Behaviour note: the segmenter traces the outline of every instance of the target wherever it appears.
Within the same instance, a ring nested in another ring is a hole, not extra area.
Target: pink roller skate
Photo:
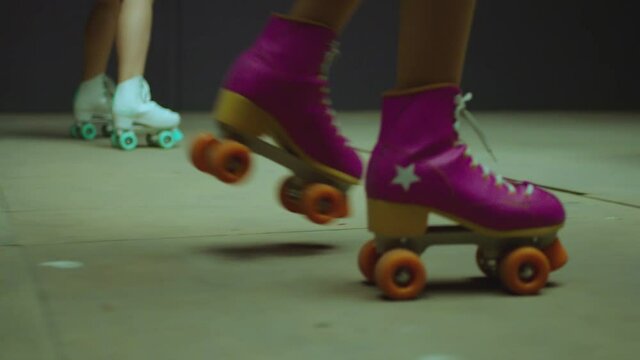
[[[360,252],[359,265],[362,273],[369,281],[374,281],[387,297],[394,299],[411,299],[419,295],[426,283],[426,271],[418,256],[428,247],[437,244],[478,244],[477,261],[480,268],[486,275],[499,278],[508,290],[516,294],[535,294],[546,284],[549,272],[563,266],[567,260],[567,255],[556,236],[565,219],[563,206],[553,195],[528,183],[515,184],[493,173],[470,156],[465,145],[460,142],[455,129],[460,121],[465,120],[475,123],[464,106],[469,97],[463,97],[456,86],[443,86],[384,97],[381,133],[368,167],[366,187],[368,201],[369,227],[376,238],[365,244]],[[427,227],[427,216],[432,212],[455,221],[459,226]]]
[[[220,140],[209,134],[201,135],[192,145],[192,161],[199,170],[214,175],[223,182],[234,183],[243,179],[250,167],[250,150],[291,169],[294,174],[282,184],[280,195],[283,206],[293,212],[305,214],[311,221],[321,224],[348,215],[346,192],[351,185],[358,184],[362,171],[361,161],[333,124],[334,115],[330,105],[327,76],[328,67],[336,52],[335,35],[329,28],[316,24],[274,15],[253,46],[238,58],[228,73],[214,109],[214,118],[219,122],[224,140]],[[270,137],[276,145],[263,141],[264,136]]]

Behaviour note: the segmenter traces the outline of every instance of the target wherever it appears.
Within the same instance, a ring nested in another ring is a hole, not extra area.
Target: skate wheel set
[[[476,260],[479,269],[485,276],[499,281],[508,292],[518,295],[535,295],[546,285],[549,273],[560,268],[567,262],[567,253],[555,234],[542,237],[496,238],[479,234],[461,226],[431,226],[425,235],[416,237],[398,238],[379,236],[367,242],[361,247],[358,257],[358,265],[361,273],[367,281],[376,285],[387,298],[394,300],[407,300],[417,298],[423,291],[427,283],[427,271],[419,257],[429,247],[435,245],[468,244],[477,245]]]
[[[335,219],[346,217],[349,213],[346,193],[349,185],[323,174],[301,159],[292,152],[271,144],[256,137],[243,135],[222,123],[223,135],[220,140],[211,134],[202,134],[193,143],[191,151],[191,159],[193,164],[198,170],[214,176],[224,183],[235,184],[245,179],[252,165],[251,153],[254,152],[272,160],[293,171],[294,174],[283,181],[279,190],[279,199],[282,206],[290,212],[297,213],[305,216],[311,221],[318,224],[326,224]]]
[[[164,149],[168,149],[172,148],[183,139],[183,133],[178,129],[166,130],[162,130],[155,132],[148,132],[156,130],[148,130],[141,128],[137,128],[133,130],[116,130],[111,135],[111,144],[113,147],[128,151],[133,150],[137,147],[139,142],[136,132],[144,132],[147,145],[151,147],[158,147]]]
[[[70,133],[71,137],[84,140],[94,140],[98,135],[98,125],[100,128],[100,132],[103,137],[109,137],[113,133],[113,129],[108,120],[95,120],[97,121],[90,122],[86,121],[82,122],[77,122],[71,125],[70,129]]]

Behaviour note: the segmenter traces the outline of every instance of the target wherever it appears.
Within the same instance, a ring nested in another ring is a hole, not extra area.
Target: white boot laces
[[[115,93],[116,85],[114,81],[109,77],[105,75],[103,78],[103,83],[104,95],[107,100],[112,101]]]
[[[175,112],[158,104],[157,102],[151,100],[151,93],[150,86],[146,80],[142,80],[141,85],[141,98],[144,105],[149,109],[154,109],[154,111],[160,111],[163,115],[161,116],[168,116],[175,113]]]
[[[338,132],[337,128],[341,127],[337,118],[337,113],[333,108],[333,104],[330,95],[330,90],[328,84],[328,78],[331,66],[340,53],[339,48],[339,42],[333,41],[331,44],[330,49],[325,53],[325,57],[320,70],[318,77],[327,84],[321,88],[321,91],[324,95],[322,99],[322,104],[326,106],[326,113],[331,119],[332,125],[336,128],[336,132]],[[348,140],[338,133],[338,136],[348,143]]]
[[[141,96],[142,102],[146,103],[151,102],[151,96],[150,87],[148,83],[144,80],[142,80],[141,83]]]
[[[466,105],[473,97],[472,93],[467,93],[463,95],[457,94],[454,100],[456,106],[454,114],[456,121],[454,124],[454,128],[458,131],[463,120],[468,123],[477,135],[485,148],[495,161],[497,160],[483,132],[474,116],[467,110]],[[480,166],[484,178],[486,178],[493,174],[495,181],[495,185],[499,187],[505,186],[510,194],[516,194],[516,187],[510,182],[505,180],[503,176],[492,172],[489,167],[478,163],[473,157],[468,146],[464,154],[472,159],[471,166],[474,167]],[[525,195],[530,196],[533,194],[534,188],[533,184],[527,184],[525,191]]]
[[[329,50],[326,52],[319,76],[320,79],[328,83],[328,78],[331,66],[337,57],[340,53],[339,48],[339,44],[337,41],[333,41]],[[332,102],[330,96],[330,90],[328,86],[323,86],[320,91],[325,95],[322,100],[322,104],[326,106],[327,108],[326,112],[331,118],[335,120],[337,114],[336,113],[332,106]]]

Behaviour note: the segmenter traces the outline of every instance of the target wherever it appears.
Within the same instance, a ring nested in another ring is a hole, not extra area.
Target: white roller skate
[[[86,140],[94,140],[98,135],[98,129],[100,129],[102,135],[106,137],[111,135],[113,126],[112,117],[112,104],[115,84],[111,78],[104,74],[100,74],[92,78],[81,83],[75,95],[73,106],[75,120],[70,129],[71,136],[75,138],[80,138]]]
[[[155,146],[166,149],[173,147],[183,139],[183,134],[178,128],[180,121],[180,114],[163,107],[152,101],[149,86],[143,77],[137,76],[117,85],[113,104],[114,124],[115,130],[111,136],[111,142],[113,146],[124,150],[134,150],[138,144],[138,139],[136,133],[146,134],[146,141],[149,146]]]

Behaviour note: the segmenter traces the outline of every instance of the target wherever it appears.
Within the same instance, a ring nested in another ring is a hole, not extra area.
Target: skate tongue
[[[470,92],[463,95],[459,94],[455,96],[454,101],[456,106],[454,114],[456,121],[454,124],[454,128],[458,131],[461,125],[461,121],[466,121],[471,127],[481,141],[483,145],[486,150],[491,156],[496,163],[497,159],[490,146],[486,138],[477,121],[473,115],[467,110],[466,105],[468,101],[472,100],[473,96]]]
[[[339,41],[333,41],[330,45],[330,49],[325,53],[325,57],[321,67],[320,73],[322,77],[328,78],[329,73],[330,69],[336,58],[340,55],[339,46]]]
[[[151,101],[151,94],[150,87],[148,83],[145,79],[141,78],[141,96],[143,103],[147,103]]]
[[[328,80],[330,69],[335,60],[340,54],[338,41],[331,42],[329,50],[325,53],[325,57],[321,67],[319,77],[326,85],[321,89],[324,94],[323,103],[327,108],[326,113],[330,117],[337,136],[342,139],[344,143],[347,143],[347,139],[341,135],[338,129],[340,125],[338,120],[336,111],[333,109],[333,105],[330,96],[330,92],[328,84]]]
[[[107,95],[109,99],[113,99],[114,93],[115,95],[116,84],[113,79],[106,75],[104,75],[103,79],[103,83],[105,91],[105,95]]]

